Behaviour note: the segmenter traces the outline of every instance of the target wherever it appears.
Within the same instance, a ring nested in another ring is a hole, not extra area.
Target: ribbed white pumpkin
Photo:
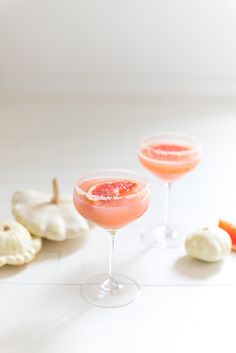
[[[32,237],[26,228],[19,223],[15,221],[1,221],[0,224],[0,268],[6,264],[13,265],[21,265],[25,263],[31,262],[34,258],[36,254],[41,248],[42,244],[42,240],[40,238]]]
[[[188,254],[194,258],[207,262],[214,262],[222,260],[227,254],[231,251],[232,243],[231,239],[227,232],[218,227],[204,227],[198,229],[188,236],[185,241],[185,247]]]
[[[59,196],[57,181],[54,179],[54,184],[53,195],[49,193],[35,190],[29,190],[19,191],[14,194],[12,200],[12,210],[16,219],[28,229],[30,233],[36,236],[45,238],[56,241],[62,241],[66,239],[74,238],[82,235],[88,232],[90,227],[89,223],[75,210],[72,199],[72,195],[66,194]]]

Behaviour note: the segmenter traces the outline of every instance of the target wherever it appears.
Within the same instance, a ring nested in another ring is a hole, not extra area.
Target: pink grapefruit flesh
[[[134,182],[127,180],[122,180],[120,181],[111,181],[99,183],[92,186],[89,190],[87,195],[90,200],[95,200],[101,198],[101,199],[106,198],[110,199],[115,198],[124,197],[128,195],[130,195],[136,192],[137,190],[138,184]]]

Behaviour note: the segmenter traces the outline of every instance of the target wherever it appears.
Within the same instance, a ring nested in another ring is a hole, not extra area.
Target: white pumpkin
[[[232,243],[231,239],[227,232],[218,227],[204,227],[198,229],[188,236],[185,241],[185,247],[188,254],[194,258],[207,262],[213,262],[222,260],[227,254],[231,251]]]
[[[76,211],[72,200],[72,196],[67,194],[59,197],[58,186],[56,179],[53,179],[53,196],[49,193],[33,190],[29,190],[19,191],[14,194],[12,200],[12,210],[16,219],[28,229],[30,233],[39,237],[43,237],[52,240],[59,241],[80,236],[89,231],[89,223]]]
[[[36,254],[41,248],[42,244],[42,240],[40,238],[32,237],[26,228],[19,223],[15,221],[0,221],[0,267],[1,267],[7,264],[12,265],[20,265],[31,262],[34,258]]]

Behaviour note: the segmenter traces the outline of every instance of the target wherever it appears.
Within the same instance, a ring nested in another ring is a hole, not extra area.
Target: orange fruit
[[[236,251],[236,225],[227,221],[220,219],[219,218],[218,226],[224,230],[230,235],[232,242],[232,250],[235,251]]]

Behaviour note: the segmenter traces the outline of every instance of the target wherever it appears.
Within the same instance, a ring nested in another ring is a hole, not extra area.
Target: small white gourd
[[[19,223],[15,221],[0,221],[0,267],[1,267],[7,264],[12,265],[22,265],[31,262],[34,258],[36,254],[41,248],[42,244],[42,240],[40,238],[32,237],[28,231],[24,226]]]
[[[27,190],[15,192],[12,199],[12,211],[17,221],[24,225],[28,229],[30,233],[36,236],[45,238],[56,241],[62,241],[66,239],[74,238],[82,235],[89,231],[90,225],[75,209],[71,195],[65,194],[59,197],[59,193],[57,180],[53,179],[53,196],[49,193],[33,190]]]
[[[222,260],[227,254],[231,251],[232,243],[231,239],[227,232],[218,227],[204,227],[196,230],[186,238],[185,243],[185,247],[188,254],[192,257],[206,262],[214,262]]]

